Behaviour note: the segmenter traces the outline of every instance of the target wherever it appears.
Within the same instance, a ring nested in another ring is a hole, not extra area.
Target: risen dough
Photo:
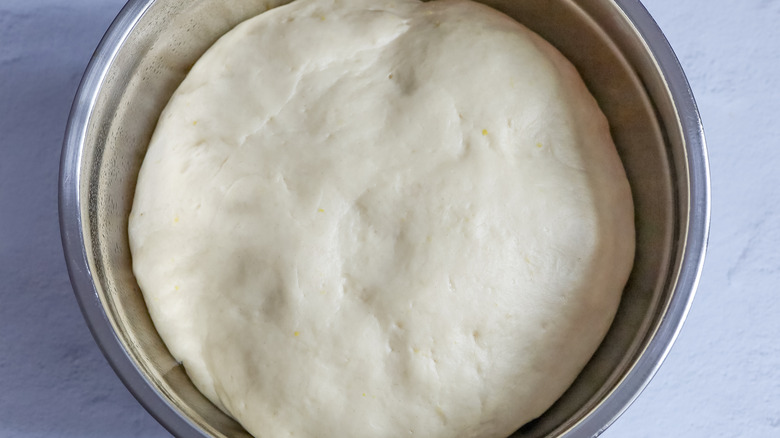
[[[548,408],[564,392],[596,349],[612,320],[633,259],[634,237],[631,193],[604,117],[573,67],[547,43],[511,19],[484,6],[462,0],[421,3],[414,0],[298,0],[246,21],[220,39],[196,64],[163,111],[140,173],[129,228],[135,273],[158,332],[201,391],[258,437],[504,437]]]

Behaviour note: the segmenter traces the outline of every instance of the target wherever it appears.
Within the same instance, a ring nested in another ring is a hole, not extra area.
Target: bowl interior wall
[[[634,196],[637,237],[636,261],[613,326],[596,354],[567,393],[545,415],[525,426],[512,436],[530,438],[562,434],[599,405],[631,367],[653,333],[670,298],[672,277],[680,258],[679,235],[684,226],[687,198],[683,145],[671,98],[646,46],[614,2],[579,0],[486,0],[488,4],[513,17],[547,39],[575,64],[608,118],[616,145],[626,168]],[[127,233],[127,219],[132,203],[137,174],[160,112],[193,63],[217,38],[238,23],[285,1],[206,0],[200,1],[158,0],[151,5],[128,35],[107,72],[90,120],[81,165],[80,191],[88,256],[99,296],[117,334],[132,359],[153,386],[194,423],[213,436],[248,437],[241,427],[211,404],[195,389],[181,366],[172,357],[155,330],[132,272]]]

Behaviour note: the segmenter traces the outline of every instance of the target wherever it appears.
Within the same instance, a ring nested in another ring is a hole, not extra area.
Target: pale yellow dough
[[[634,258],[633,209],[629,186],[605,119],[573,67],[550,45],[514,21],[482,5],[461,0],[420,3],[415,0],[298,0],[246,21],[220,39],[192,68],[161,116],[140,173],[129,228],[134,270],[157,330],[200,390],[257,437],[370,438],[505,437],[547,409],[569,386],[596,349],[611,323]]]

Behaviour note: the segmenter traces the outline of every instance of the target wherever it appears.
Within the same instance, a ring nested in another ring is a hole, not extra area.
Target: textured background
[[[607,438],[641,437],[780,437],[780,222],[780,144],[780,25],[780,0],[644,0],[676,50],[698,100],[707,133],[713,182],[713,210],[710,248],[701,285],[686,326],[664,366],[637,402],[603,436]],[[68,111],[80,77],[98,41],[123,4],[123,0],[0,0],[0,291],[0,437],[163,437],[168,435],[129,394],[104,360],[83,322],[69,284],[59,238],[56,191],[60,147]]]

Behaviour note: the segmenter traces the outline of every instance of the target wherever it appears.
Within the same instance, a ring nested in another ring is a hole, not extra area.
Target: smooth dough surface
[[[508,17],[479,4],[461,0],[421,3],[415,0],[298,0],[245,21],[223,37],[197,62],[163,111],[140,172],[129,228],[134,270],[156,327],[173,355],[182,362],[197,388],[257,437],[458,437],[503,438],[542,413],[566,390],[596,349],[612,321],[634,257],[633,209],[629,186],[604,117],[573,67],[550,45]]]

